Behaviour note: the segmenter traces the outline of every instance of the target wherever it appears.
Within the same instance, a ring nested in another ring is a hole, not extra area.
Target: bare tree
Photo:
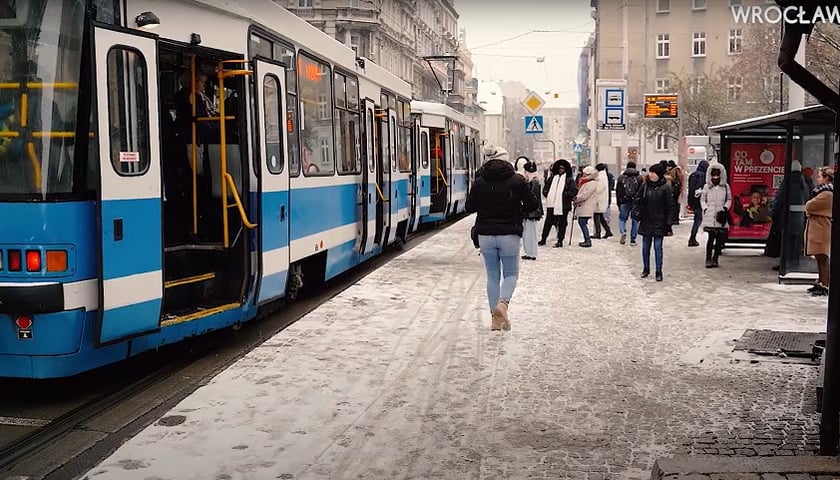
[[[806,49],[806,63],[808,70],[828,86],[837,91],[840,86],[840,75],[837,68],[840,63],[840,26],[821,22],[816,24],[813,32],[809,39]],[[806,104],[811,105],[819,103],[808,93],[806,99]]]

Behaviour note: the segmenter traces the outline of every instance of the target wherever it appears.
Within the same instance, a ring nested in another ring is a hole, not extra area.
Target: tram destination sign
[[[644,94],[644,118],[655,119],[659,118],[664,119],[677,119],[679,113],[678,104],[678,94]]]

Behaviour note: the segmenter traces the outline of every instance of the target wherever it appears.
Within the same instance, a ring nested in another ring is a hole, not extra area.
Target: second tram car
[[[150,349],[255,318],[261,306],[298,293],[303,285],[321,283],[367,260],[425,223],[439,221],[463,211],[463,198],[477,162],[480,129],[446,106],[417,102],[413,113],[410,85],[269,0],[228,1],[222,0],[32,0],[12,3],[0,17],[0,209],[5,227],[0,232],[0,377],[48,378],[69,376],[124,359]]]

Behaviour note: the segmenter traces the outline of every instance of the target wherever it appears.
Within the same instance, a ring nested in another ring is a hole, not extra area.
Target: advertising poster
[[[767,238],[771,226],[770,203],[784,180],[785,162],[785,144],[745,143],[732,143],[730,152],[729,183],[733,196],[729,234],[729,239],[755,240],[762,241]]]

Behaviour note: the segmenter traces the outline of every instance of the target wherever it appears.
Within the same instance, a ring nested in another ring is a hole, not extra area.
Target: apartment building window
[[[313,0],[298,0],[298,7],[303,8],[312,8],[313,6]]]
[[[662,133],[657,133],[655,140],[655,150],[659,152],[668,151],[669,149],[669,138],[666,134]]]
[[[707,1],[705,0],[692,0],[692,6],[693,10],[705,10],[707,6]]]
[[[670,37],[667,33],[665,34],[658,34],[656,42],[656,59],[664,59],[669,58],[670,54]]]
[[[706,57],[706,32],[693,32],[692,51],[692,57]]]
[[[742,0],[729,0],[729,6],[738,6],[742,5]]]
[[[356,57],[363,56],[359,54],[359,52],[360,36],[356,34],[351,34],[349,38],[350,47],[354,52],[356,56]]]
[[[690,94],[695,95],[700,94],[704,85],[705,81],[705,77],[696,77],[691,83],[689,90],[690,90]]]
[[[670,11],[670,0],[657,0],[657,13],[665,13]]]
[[[360,6],[360,0],[350,0],[350,7],[355,8],[359,8]]]
[[[742,89],[742,77],[731,77],[728,79],[727,90],[729,100],[738,100],[740,97]]]
[[[670,79],[657,79],[656,82],[655,93],[658,94],[669,93],[670,87]]]
[[[770,94],[768,100],[775,103],[780,101],[781,94],[780,89],[781,80],[779,75],[771,75],[771,76],[763,78],[764,87],[764,91]]]
[[[729,29],[728,36],[728,54],[738,54],[742,52],[743,34],[741,28],[735,28]]]

